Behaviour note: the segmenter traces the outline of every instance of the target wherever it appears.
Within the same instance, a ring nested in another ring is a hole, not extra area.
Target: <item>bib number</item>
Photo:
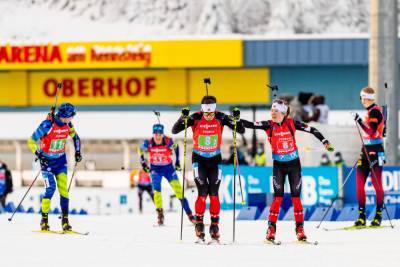
[[[65,149],[65,143],[66,143],[65,139],[59,139],[55,140],[52,140],[51,144],[50,145],[50,151],[52,152],[56,152],[61,151]]]
[[[205,136],[201,135],[200,135],[198,139],[199,147],[202,149],[207,150],[211,150],[217,147],[218,141],[218,135]]]

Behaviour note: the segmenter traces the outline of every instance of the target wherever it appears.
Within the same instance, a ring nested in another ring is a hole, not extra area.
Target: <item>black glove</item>
[[[236,107],[235,107],[232,112],[232,114],[234,118],[234,119],[239,120],[240,118],[240,109]]]
[[[185,107],[184,109],[183,107],[181,114],[182,118],[186,118],[188,117],[190,112],[190,108],[189,107]]]
[[[361,118],[358,113],[352,112],[351,115],[352,115],[354,120],[357,122],[360,120],[361,120]]]
[[[175,165],[175,170],[178,171],[182,171],[182,169],[180,165],[180,162],[176,162]]]
[[[40,163],[42,167],[47,167],[49,163],[48,158],[40,152],[36,151],[35,154]]]
[[[148,165],[144,162],[141,163],[143,169],[146,173],[150,173],[150,169]]]
[[[76,151],[75,154],[75,161],[77,162],[81,162],[82,161],[82,157],[80,151]]]

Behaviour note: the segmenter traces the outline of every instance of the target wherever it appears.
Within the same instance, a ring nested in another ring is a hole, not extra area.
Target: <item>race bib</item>
[[[52,140],[50,146],[50,152],[55,152],[64,151],[65,147],[66,140],[64,139],[55,139],[57,140]]]
[[[200,135],[198,138],[198,143],[200,148],[204,150],[212,150],[216,148],[218,144],[218,135],[214,135],[208,136]]]

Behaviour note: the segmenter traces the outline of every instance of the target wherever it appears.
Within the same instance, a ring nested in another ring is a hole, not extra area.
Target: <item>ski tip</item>
[[[242,206],[245,206],[246,204],[246,202],[244,200],[242,203]]]

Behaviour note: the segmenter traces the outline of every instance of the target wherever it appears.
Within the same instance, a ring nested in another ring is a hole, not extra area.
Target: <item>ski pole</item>
[[[246,203],[244,199],[243,191],[242,187],[241,178],[240,166],[237,155],[236,158],[236,165],[239,181],[240,190],[241,194],[242,202],[243,207]],[[238,154],[237,151],[237,146],[236,142],[237,138],[235,132],[233,132],[234,145],[236,153],[236,155]]]
[[[187,131],[188,119],[187,116],[184,120],[185,127],[184,130],[184,151],[183,155],[182,182],[182,200],[184,199],[185,195],[185,188],[186,166],[187,140]],[[180,241],[182,241],[183,237],[183,214],[184,210],[183,205],[182,203],[181,211],[181,215],[180,234]]]
[[[234,124],[233,140],[234,146],[234,167],[233,190],[233,244],[235,241],[235,235],[236,213],[236,175],[237,157],[237,152],[236,147],[237,145],[236,140],[237,122],[235,117],[233,118]],[[242,197],[243,199],[243,194]]]
[[[9,220],[7,221],[12,221],[13,218],[15,214],[22,204],[22,203],[30,190],[33,186],[35,182],[39,176],[41,172],[41,169],[40,169],[34,179],[26,192],[16,208],[15,209],[11,217],[7,219]]]
[[[69,193],[72,184],[73,178],[74,180],[74,174],[75,176],[77,166],[77,162],[76,161],[74,167],[70,182],[68,187],[68,191]],[[61,219],[62,218],[61,215],[57,218]]]
[[[347,182],[354,170],[358,162],[358,160],[356,160],[356,162],[351,169],[349,173],[340,187],[339,187],[337,196],[334,198],[333,199],[331,204],[325,212],[320,222],[316,228],[319,228],[327,215],[332,207],[333,207],[334,202],[338,199],[339,199],[339,193]]]
[[[371,171],[373,177],[376,181],[379,190],[384,190],[381,188],[381,184],[380,184],[375,172],[367,150],[363,139],[362,136],[361,132],[357,123],[357,121],[355,121],[356,127],[360,138],[362,143],[362,147],[369,165],[369,167]],[[391,228],[395,228],[394,227],[392,223],[388,211],[383,199],[383,208],[385,209]]]
[[[68,191],[69,193],[72,184],[73,178],[74,180],[74,174],[75,176],[77,166],[77,162],[76,161],[74,167],[70,182],[68,187]]]

